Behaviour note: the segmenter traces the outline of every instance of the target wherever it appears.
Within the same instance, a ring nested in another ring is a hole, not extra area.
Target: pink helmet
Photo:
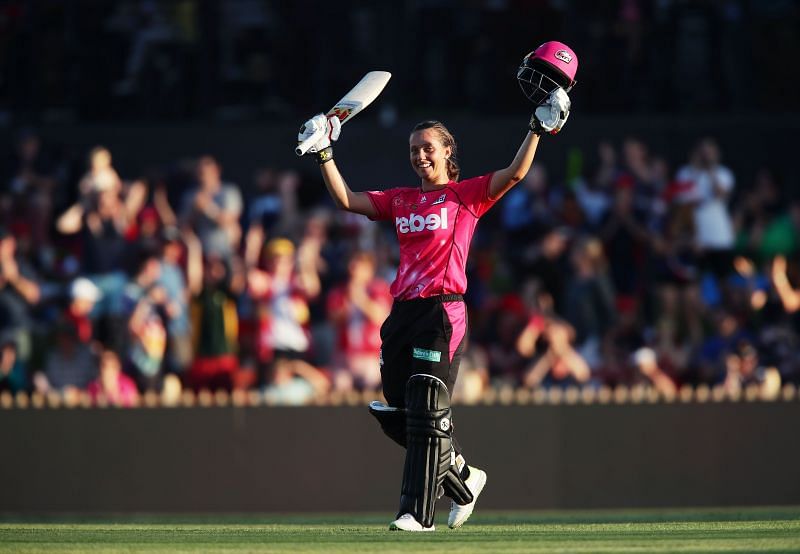
[[[578,64],[577,56],[571,48],[559,41],[550,41],[544,43],[533,51],[526,55],[518,70],[517,77],[525,96],[537,105],[541,104],[558,85],[568,91],[576,84],[575,76],[577,72]]]

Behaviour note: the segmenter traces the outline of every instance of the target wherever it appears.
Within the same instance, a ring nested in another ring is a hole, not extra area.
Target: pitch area
[[[452,531],[440,520],[435,533],[408,534],[387,531],[388,515],[252,516],[144,516],[89,518],[26,518],[0,515],[0,552],[290,552],[337,553],[364,552],[456,552],[460,554],[493,552],[520,553],[589,552],[632,553],[673,552],[800,552],[800,507],[792,508],[770,508],[634,511],[477,513],[464,528]]]

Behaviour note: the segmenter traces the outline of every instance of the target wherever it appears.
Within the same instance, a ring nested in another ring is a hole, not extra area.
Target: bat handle
[[[318,130],[312,135],[299,143],[295,149],[296,156],[302,156],[317,142],[325,135],[326,129],[323,128]]]

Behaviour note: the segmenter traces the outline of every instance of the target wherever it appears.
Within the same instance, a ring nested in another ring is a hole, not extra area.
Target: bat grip
[[[327,130],[323,128],[318,130],[312,135],[299,143],[295,149],[296,156],[302,156],[317,142],[322,139],[324,135]]]

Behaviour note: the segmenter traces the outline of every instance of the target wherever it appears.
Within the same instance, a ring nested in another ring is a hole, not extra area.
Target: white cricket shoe
[[[389,530],[394,530],[418,532],[426,532],[435,530],[435,526],[425,527],[419,522],[416,519],[411,513],[405,513],[389,524]]]
[[[479,495],[480,495],[487,481],[487,475],[484,471],[472,466],[468,466],[470,471],[469,477],[465,481],[466,484],[473,496],[473,501],[465,505],[460,505],[453,501],[451,503],[451,508],[448,519],[448,525],[452,530],[460,527],[465,523],[472,513]]]

